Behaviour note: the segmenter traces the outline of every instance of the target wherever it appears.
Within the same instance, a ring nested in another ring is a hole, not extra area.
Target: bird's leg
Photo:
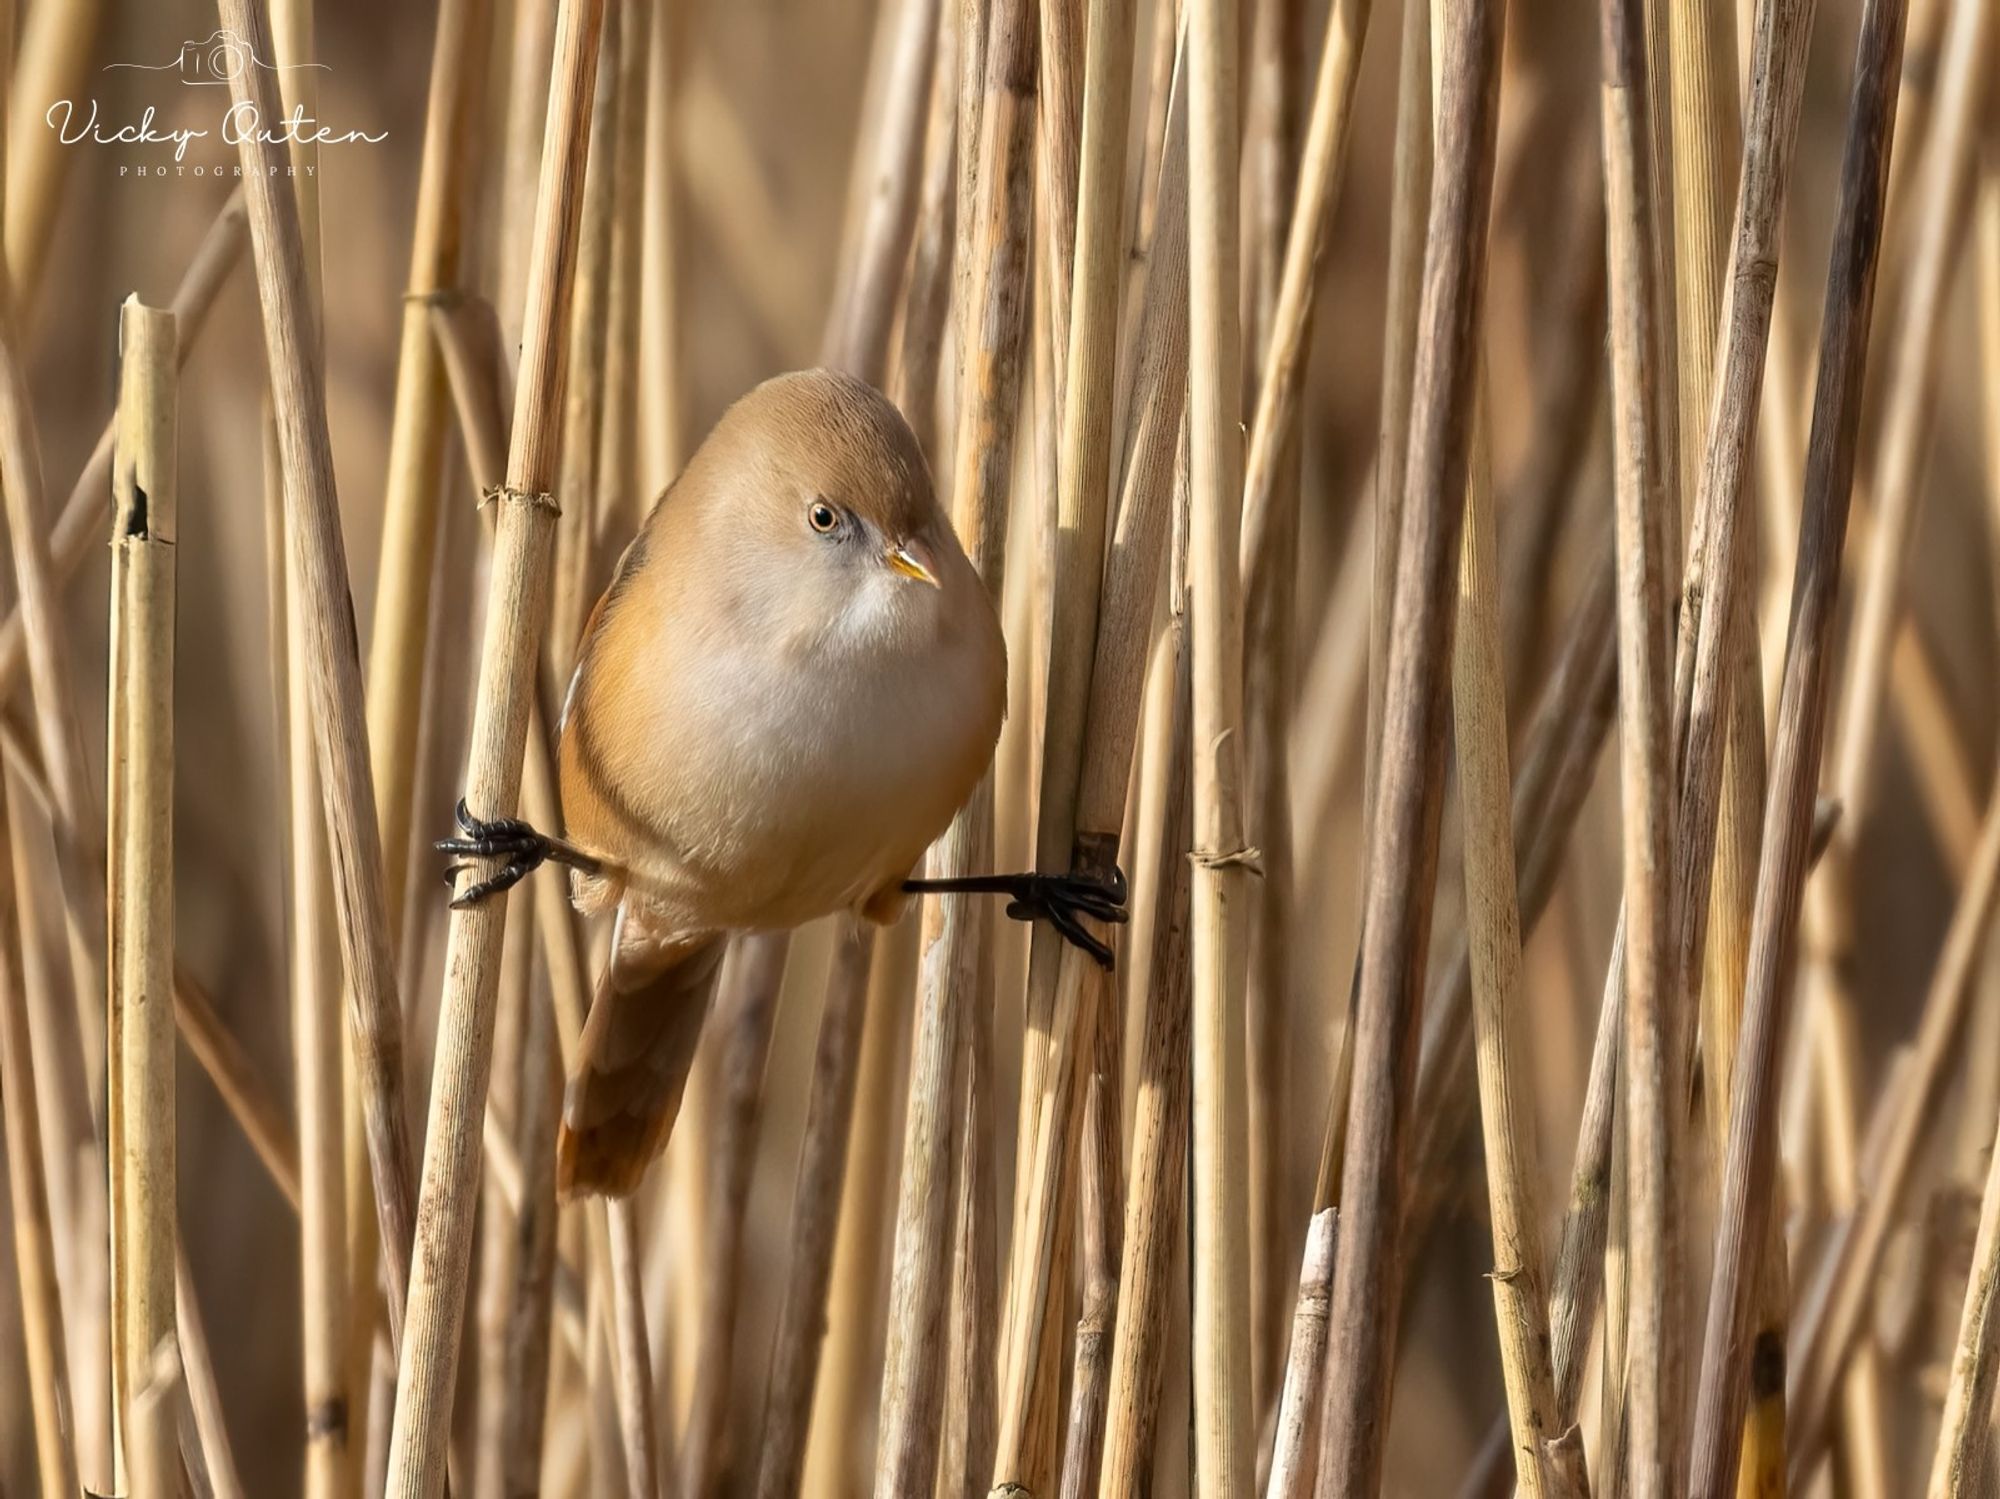
[[[1112,949],[1080,924],[1080,915],[1109,923],[1123,923],[1128,919],[1126,878],[1114,863],[1106,871],[1052,875],[1033,872],[905,881],[901,889],[908,893],[1004,894],[1011,898],[1005,914],[1018,921],[1046,920],[1068,941],[1106,968],[1113,966]]]
[[[524,820],[509,818],[487,820],[474,817],[462,797],[455,808],[455,820],[465,836],[438,840],[434,846],[441,853],[504,861],[496,874],[459,892],[450,903],[453,909],[471,906],[516,884],[544,862],[551,861],[591,874],[602,868],[600,861],[562,840],[540,833]],[[448,884],[469,865],[456,861],[444,873]]]

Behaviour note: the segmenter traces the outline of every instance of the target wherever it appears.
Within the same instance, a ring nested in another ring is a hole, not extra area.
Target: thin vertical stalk
[[[1123,811],[1104,829],[1087,830],[1079,819],[1083,770],[1100,629],[1115,436],[1111,429],[1117,376],[1124,164],[1130,103],[1135,0],[1091,0],[1084,57],[1083,108],[1074,281],[1052,287],[1051,314],[1068,304],[1067,343],[1057,321],[1053,349],[1063,416],[1057,464],[1056,524],[1047,584],[1052,594],[1035,856],[1037,868],[1099,871],[1116,861],[1115,842]],[[1005,1335],[1002,1340],[1001,1419],[993,1481],[1037,1485],[1029,1459],[1031,1431],[1057,1421],[1059,1373],[1052,1348],[1060,1343],[1062,1319],[1048,1315],[1069,1280],[1062,1268],[1073,1245],[1066,1230],[1076,1187],[1070,1165],[1084,1091],[1076,1082],[1087,1069],[1096,1011],[1065,1002],[1060,972],[1073,955],[1044,923],[1031,936],[1023,1050],[1014,1253],[1010,1262]],[[1114,1003],[1107,985],[1096,987],[1099,1002]],[[1109,857],[1092,832],[1110,833]]]
[[[1491,1283],[1511,1422],[1518,1488],[1524,1496],[1583,1492],[1581,1464],[1563,1467],[1553,1446],[1559,1436],[1547,1310],[1548,1287],[1538,1194],[1539,1158],[1530,1099],[1508,756],[1505,671],[1500,655],[1494,528],[1482,373],[1475,409],[1453,662],[1453,696],[1462,809],[1464,873],[1478,1081],[1494,1259]]]
[[[1504,17],[1501,6],[1478,0],[1451,10],[1442,36],[1435,164],[1426,244],[1391,633],[1388,641],[1377,798],[1369,834],[1369,872],[1351,1054],[1353,1081],[1341,1178],[1342,1243],[1335,1270],[1329,1353],[1331,1376],[1321,1437],[1317,1491],[1327,1495],[1373,1492],[1379,1482],[1389,1398],[1404,1192],[1402,1145],[1409,1123],[1442,809],[1448,671],[1481,313]]]
[[[112,990],[111,1031],[118,1043],[109,1078],[125,1122],[117,1171],[121,1237],[114,1247],[114,1281],[121,1289],[125,1389],[133,1399],[147,1382],[156,1350],[174,1340],[176,1248],[173,965],[174,937],[173,826],[177,392],[172,314],[144,307],[134,296],[121,309],[119,431],[114,474],[110,771],[121,845],[113,865],[119,879],[110,896],[111,943],[117,958]],[[149,1424],[144,1442],[128,1408],[124,1434],[132,1493],[142,1499],[176,1494],[180,1461],[172,1422]]]
[[[1189,426],[1191,515],[1189,588],[1194,810],[1191,851],[1192,1228],[1195,1492],[1204,1496],[1240,1495],[1249,1489],[1256,1441],[1249,1389],[1247,1187],[1240,1169],[1246,1146],[1244,1018],[1240,1002],[1245,960],[1251,852],[1245,843],[1242,795],[1242,607],[1238,570],[1242,464],[1238,277],[1237,30],[1234,7],[1225,0],[1191,0],[1189,30]]]
[[[1856,891],[1858,840],[1870,822],[1876,791],[1877,727],[1897,629],[1904,616],[1904,582],[1923,490],[1922,475],[1935,419],[1939,348],[1954,270],[1970,233],[1973,168],[1984,102],[1990,88],[1995,22],[1991,5],[1951,4],[1944,22],[1935,116],[1912,180],[1907,272],[1888,355],[1886,401],[1869,489],[1876,506],[1854,607],[1854,621],[1830,758],[1832,789],[1844,808],[1825,867],[1807,888],[1805,927],[1814,1004],[1831,1007],[1828,1061],[1845,1073],[1853,1072],[1853,1049],[1840,1035],[1854,1025],[1850,959],[1857,939]],[[1793,1446],[1795,1480],[1811,1470],[1834,1391],[1823,1378],[1842,1367],[1855,1329],[1843,1306],[1841,1319],[1823,1318],[1801,1348],[1800,1366],[1813,1380],[1801,1385],[1793,1416],[1801,1434]]]
[[[1169,576],[1169,612],[1164,671],[1153,678],[1154,689],[1162,693],[1161,736],[1148,747],[1162,752],[1163,803],[1151,891],[1150,979],[1143,990],[1142,1038],[1131,1127],[1131,1158],[1119,1274],[1120,1298],[1116,1320],[1098,1492],[1105,1499],[1121,1499],[1149,1491],[1172,1302],[1171,1278],[1176,1248],[1182,1240],[1190,1109],[1190,863],[1184,854],[1192,839],[1191,666],[1188,650],[1185,562],[1189,507],[1185,421],[1177,423],[1175,492],[1175,554]],[[1169,160],[1184,152],[1185,96],[1176,96]],[[1175,214],[1186,223],[1183,193],[1161,190],[1161,227]]]
[[[1337,1232],[1337,1209],[1323,1208],[1314,1213],[1308,1228],[1280,1398],[1266,1499],[1288,1499],[1310,1492],[1309,1452],[1314,1436],[1324,1369],[1330,1296]]]
[[[366,752],[361,675],[337,511],[317,324],[312,314],[298,202],[287,186],[281,146],[248,131],[239,145],[285,480],[291,546],[297,553],[309,634],[315,746],[323,782],[343,959],[350,998],[350,1034],[359,1065],[386,1267],[391,1327],[400,1325],[412,1230],[409,1144],[402,1104],[401,1018],[382,879],[382,849]],[[221,23],[270,56],[268,19],[259,0],[218,0]],[[271,69],[245,68],[231,78],[232,100],[268,119],[280,113]]]
[[[925,135],[922,129],[936,49],[940,7],[952,0],[902,0],[882,89],[882,115],[859,181],[864,190],[856,236],[848,251],[854,256],[855,278],[836,301],[833,325],[827,330],[828,347],[840,350],[839,366],[872,372],[878,384],[888,369],[892,329],[917,203],[918,171],[912,170]]]
[[[559,12],[547,140],[542,165],[506,480],[501,492],[466,789],[468,803],[483,816],[508,816],[517,802],[541,637],[546,625],[550,557],[559,502],[552,497],[564,375],[562,342],[575,269],[576,238],[604,0],[564,0]],[[454,1376],[470,1251],[505,901],[493,900],[455,912],[450,926],[418,1223],[389,1452],[388,1499],[431,1499],[442,1490]]]
[[[1275,1377],[1284,1339],[1277,1324],[1285,1286],[1278,1269],[1286,1253],[1277,1215],[1282,1111],[1282,1024],[1290,986],[1290,933],[1293,900],[1288,725],[1291,719],[1299,500],[1299,414],[1312,321],[1317,266],[1345,172],[1360,57],[1371,8],[1369,0],[1343,0],[1329,15],[1297,177],[1295,202],[1274,283],[1245,470],[1241,543],[1245,620],[1245,695],[1249,833],[1262,855],[1263,877],[1255,889],[1248,967],[1250,1137],[1256,1159],[1253,1198],[1253,1342],[1269,1342],[1272,1352],[1254,1361],[1254,1379],[1268,1385]]]
[[[1991,1417],[1996,1383],[2000,1383],[2000,1307],[1994,1292],[2000,1288],[2000,1139],[1996,1139],[1982,1204],[1941,1423],[1927,1490],[1932,1499],[1964,1499],[1989,1491],[1991,1460]]]
[[[714,1492],[724,1467],[726,1422],[734,1402],[731,1377],[736,1317],[742,1285],[744,1222],[761,1110],[764,1075],[770,1050],[785,952],[743,943],[732,952],[712,1018],[710,1033],[719,1045],[713,1115],[708,1139],[714,1196],[706,1226],[705,1261],[711,1268],[701,1304],[697,1362],[701,1377],[694,1391],[680,1454],[680,1491],[689,1495]]]
[[[1624,1378],[1631,1492],[1639,1499],[1660,1499],[1676,1490],[1682,1440],[1682,1272],[1677,1208],[1680,1104],[1671,874],[1675,812],[1668,692],[1670,623],[1667,599],[1669,558],[1678,548],[1677,505],[1666,483],[1665,448],[1675,437],[1659,425],[1661,293],[1657,279],[1655,174],[1646,91],[1643,15],[1633,0],[1605,0],[1601,14],[1614,451],[1616,458],[1621,778],[1625,830],[1623,872],[1627,925],[1624,1113],[1628,1132],[1630,1327]]]
[[[878,1495],[928,1494],[935,1479],[946,1305],[951,1275],[956,1121],[961,1105],[960,1010],[984,1011],[990,990],[990,913],[961,896],[925,897],[921,920],[921,958],[899,1197],[874,1480]],[[959,204],[960,266],[965,282],[952,491],[952,522],[991,595],[1001,597],[1018,386],[1024,344],[1032,181],[1030,143],[1034,120],[1033,8],[1004,0],[991,10],[980,90],[977,179],[969,204]],[[992,782],[989,774],[933,851],[928,873],[943,878],[978,871],[990,857],[993,837]],[[961,94],[960,139],[972,149],[967,104]],[[961,25],[961,47],[973,28]]]
[[[868,972],[874,944],[865,929],[851,924],[843,933],[833,962],[858,971],[828,982],[828,1007],[822,1015],[792,1217],[792,1251],[775,1335],[758,1458],[756,1490],[761,1499],[781,1499],[798,1492],[827,1316],[842,1187],[845,1178],[868,1003]]]
[[[1851,492],[1862,379],[1865,366],[1905,16],[1903,0],[1871,0],[1865,11],[1859,43],[1825,307],[1792,620],[1771,772],[1718,1225],[1690,1468],[1690,1493],[1711,1497],[1734,1489],[1745,1408],[1753,1257],[1764,1249],[1774,1175],[1777,1060],[1795,959],[1794,934],[1807,869],[1812,815],[1825,713],[1833,617]]]
[[[16,313],[30,325],[38,303],[42,274],[59,214],[63,189],[72,174],[65,170],[66,149],[44,118],[52,100],[75,97],[83,90],[106,8],[103,0],[71,0],[67,3],[26,5],[27,13],[9,90],[6,137],[5,269]]]
[[[661,1493],[662,1469],[654,1408],[653,1383],[642,1290],[636,1204],[629,1198],[603,1203],[611,1290],[616,1411],[628,1492],[632,1499],[656,1499]],[[717,1383],[727,1386],[726,1359],[716,1373]],[[685,1492],[705,1492],[703,1488],[689,1488]]]
[[[636,491],[649,497],[660,492],[680,470],[683,461],[685,413],[679,262],[680,215],[677,199],[672,122],[677,93],[682,11],[669,7],[653,23],[646,126],[639,383],[643,471]]]
[[[616,0],[621,7],[615,127],[615,167],[607,280],[601,416],[597,439],[596,473],[602,496],[592,520],[614,547],[640,529],[661,489],[639,482],[643,310],[644,243],[647,231],[646,183],[652,142],[647,129],[650,104],[649,79],[656,60],[652,37],[658,0]]]
[[[863,1024],[857,1091],[859,1108],[845,1181],[841,1188],[822,1365],[805,1431],[802,1493],[834,1492],[840,1484],[866,1484],[873,1453],[855,1450],[854,1434],[867,1416],[876,1387],[873,1372],[883,1326],[888,1277],[881,1248],[893,1225],[895,1146],[899,1098],[897,1067],[906,1037],[918,934],[911,922],[882,934],[865,1002],[872,1023]]]
[[[0,1105],[3,1115],[12,1227],[26,1358],[25,1378],[32,1412],[36,1463],[41,1499],[73,1499],[79,1491],[67,1358],[36,1094],[22,951],[22,929],[27,912],[15,903],[14,859],[0,855]],[[11,844],[17,836],[7,812],[8,787],[0,778],[0,844]]]
[[[409,267],[402,308],[387,472],[383,492],[383,530],[367,672],[369,745],[378,803],[385,907],[393,929],[400,924],[410,856],[411,803],[417,771],[416,755],[442,475],[443,442],[450,414],[442,365],[429,325],[430,307],[458,291],[474,167],[491,0],[443,0],[438,7]]]

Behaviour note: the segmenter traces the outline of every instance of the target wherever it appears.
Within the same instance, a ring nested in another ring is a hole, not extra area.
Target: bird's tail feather
[[[612,956],[599,983],[583,1032],[577,1062],[567,1086],[558,1143],[557,1188],[563,1201],[594,1193],[623,1198],[636,1189],[652,1160],[664,1149],[677,1115],[727,941],[719,934],[671,944],[628,941],[622,911]]]

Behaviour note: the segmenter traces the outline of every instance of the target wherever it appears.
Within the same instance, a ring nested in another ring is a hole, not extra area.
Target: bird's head
[[[863,382],[829,370],[814,370],[767,380],[730,408],[701,455],[726,466],[732,481],[715,486],[728,496],[724,525],[742,550],[740,560],[755,572],[755,591],[776,590],[786,611],[808,609],[820,628],[845,637],[932,629],[980,586],[935,498],[929,473],[916,439],[892,402]]]

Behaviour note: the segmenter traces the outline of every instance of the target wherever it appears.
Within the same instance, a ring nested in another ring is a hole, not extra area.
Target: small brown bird
[[[729,935],[790,928],[840,910],[883,924],[897,918],[907,892],[940,889],[1011,894],[1010,916],[1047,919],[1105,963],[1110,953],[1077,919],[1123,920],[1123,882],[1028,874],[923,883],[908,876],[986,772],[1005,709],[1006,647],[992,601],[938,506],[918,443],[893,404],[860,380],[818,369],[768,380],[731,407],[644,523],[587,624],[563,712],[558,753],[565,838],[548,838],[518,820],[481,821],[460,803],[461,837],[437,845],[448,853],[503,860],[500,871],[463,891],[453,904],[471,903],[514,883],[546,859],[572,867],[574,901],[583,912],[615,911],[611,958],[597,988],[566,1095],[557,1157],[561,1193],[630,1193],[669,1136]]]

